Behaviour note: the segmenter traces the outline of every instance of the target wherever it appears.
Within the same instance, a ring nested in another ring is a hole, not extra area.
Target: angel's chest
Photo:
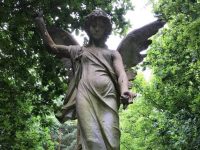
[[[91,49],[83,51],[81,58],[81,62],[84,63],[99,64],[107,62],[111,63],[112,59],[112,57],[111,53],[108,52],[108,50],[89,50]]]

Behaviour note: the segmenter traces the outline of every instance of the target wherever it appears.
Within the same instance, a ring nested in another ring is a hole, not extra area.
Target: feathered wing
[[[48,30],[49,33],[54,42],[57,44],[69,46],[70,45],[79,45],[79,44],[70,33],[59,28],[55,27],[49,27]]]
[[[129,68],[132,67],[136,65],[142,61],[145,56],[146,55],[141,55],[140,52],[148,48],[148,47],[151,43],[151,40],[149,40],[150,37],[158,32],[159,29],[164,26],[165,22],[160,20],[157,20],[138,29],[132,31],[122,40],[117,49],[121,55],[124,63],[128,69]]]
[[[161,20],[157,20],[138,29],[132,31],[122,40],[117,49],[121,55],[126,69],[130,68],[137,65],[137,64],[141,62],[146,55],[144,55],[140,54],[140,52],[148,48],[148,47],[151,43],[151,40],[149,40],[150,37],[158,32],[159,29],[164,26],[165,22]],[[134,75],[133,74],[135,73],[127,72],[128,77],[130,80],[133,79]]]
[[[79,45],[78,43],[72,35],[68,32],[56,27],[50,27],[49,26],[48,31],[52,39],[55,43],[55,44],[62,45],[67,45],[65,46],[74,45]],[[71,60],[69,58],[65,58],[58,56],[61,60],[63,62],[64,66],[67,70],[67,75],[69,78],[69,82],[70,80],[70,79],[73,75],[72,71],[72,67]]]

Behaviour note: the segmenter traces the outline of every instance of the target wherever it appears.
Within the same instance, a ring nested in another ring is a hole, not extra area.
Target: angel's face
[[[103,19],[99,18],[95,18],[93,22],[91,22],[89,30],[90,30],[90,34],[91,38],[95,39],[96,40],[100,40],[104,38],[106,29],[106,24]]]

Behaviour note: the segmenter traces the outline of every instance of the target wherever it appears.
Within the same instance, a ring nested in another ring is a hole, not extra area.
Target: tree
[[[162,32],[154,38],[153,43],[148,53],[147,59],[145,63],[148,66],[153,70],[154,78],[150,83],[142,84],[138,77],[136,81],[136,88],[142,95],[141,100],[138,100],[135,105],[143,109],[135,108],[134,112],[125,117],[126,118],[138,120],[134,122],[135,128],[125,127],[126,130],[130,130],[129,133],[135,133],[135,135],[131,136],[133,145],[133,149],[189,149],[200,149],[200,144],[199,140],[200,136],[199,132],[200,126],[199,114],[200,96],[199,92],[200,88],[200,27],[199,29],[200,23],[200,3],[197,1],[186,1],[180,0],[172,1],[160,0],[154,3],[154,11],[167,21],[167,26]],[[142,120],[138,125],[137,121],[142,119]],[[143,139],[144,145],[140,144]],[[135,136],[139,134],[142,137]]]
[[[55,121],[55,123],[51,128],[51,136],[53,140],[56,144],[55,145],[55,149],[61,150],[63,149],[72,150],[76,149],[77,143],[76,139],[77,133],[77,129],[76,124],[77,124],[76,120],[75,122],[73,121],[69,122],[69,121],[63,124],[58,123],[58,121]]]
[[[47,116],[52,115],[52,112],[56,109],[58,102],[62,101],[67,87],[67,79],[65,70],[59,61],[45,51],[39,36],[34,25],[32,16],[34,11],[41,9],[44,11],[47,26],[54,25],[69,31],[73,31],[81,27],[84,16],[97,7],[103,7],[112,17],[113,22],[115,26],[115,31],[122,33],[126,31],[128,24],[123,17],[127,10],[132,9],[132,7],[129,0],[111,1],[102,0],[92,1],[81,1],[77,0],[73,1],[68,0],[68,1],[61,0],[55,1],[52,0],[48,1],[30,0],[26,1],[12,1],[0,1],[0,75],[0,129],[0,149],[54,149],[54,145],[51,140],[49,127],[54,123]]]

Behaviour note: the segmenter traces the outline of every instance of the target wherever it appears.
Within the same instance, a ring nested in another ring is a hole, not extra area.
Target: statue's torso
[[[81,78],[79,83],[83,84],[84,83],[88,83],[98,90],[101,90],[106,89],[107,86],[113,84],[108,72],[105,67],[105,66],[101,64],[105,62],[103,61],[107,61],[106,63],[110,65],[111,69],[112,67],[112,53],[110,50],[93,48],[84,48],[83,51],[81,59],[82,71],[82,73]],[[89,54],[93,54],[102,61],[102,63],[97,60],[91,55]]]

